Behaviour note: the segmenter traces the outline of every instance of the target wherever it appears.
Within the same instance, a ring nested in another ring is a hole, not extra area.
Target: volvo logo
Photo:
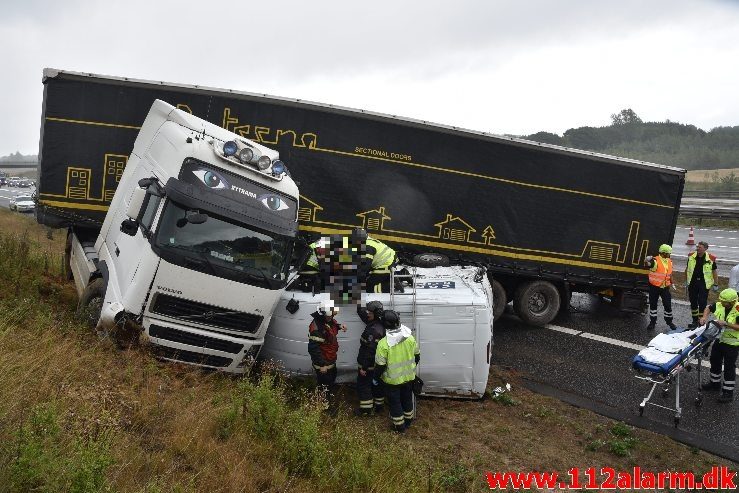
[[[214,311],[207,311],[202,314],[202,317],[207,320],[209,320],[213,318],[213,317],[217,315]]]
[[[157,289],[161,291],[179,295],[183,295],[182,291],[158,285],[157,284]]]

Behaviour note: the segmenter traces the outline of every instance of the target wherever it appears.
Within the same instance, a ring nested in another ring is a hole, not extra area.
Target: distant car
[[[15,187],[17,187],[20,182],[22,179],[19,177],[12,177],[8,178],[8,186]]]
[[[3,177],[0,177],[0,186],[4,186],[7,185],[7,178]]]
[[[14,210],[20,212],[29,212],[35,210],[35,203],[32,197],[27,195],[20,195],[10,199],[9,206],[10,210]]]
[[[17,186],[21,188],[29,188],[32,186],[33,182],[30,180],[20,180]]]

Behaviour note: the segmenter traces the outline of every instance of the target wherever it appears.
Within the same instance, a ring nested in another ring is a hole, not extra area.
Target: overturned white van
[[[403,293],[366,293],[367,301],[380,300],[387,309],[393,309],[399,313],[403,324],[411,328],[422,353],[417,375],[424,381],[424,395],[468,398],[483,397],[487,384],[493,340],[493,306],[492,289],[483,268],[453,266],[444,267],[410,269],[413,282]],[[260,355],[260,359],[276,361],[287,373],[312,376],[313,372],[308,351],[308,327],[320,301],[329,294],[315,294],[289,290],[284,293],[273,314]],[[350,382],[356,380],[359,341],[364,325],[356,314],[356,305],[341,305],[336,319],[349,329],[339,333],[338,382]],[[299,308],[293,315],[285,308],[292,298],[299,303]]]

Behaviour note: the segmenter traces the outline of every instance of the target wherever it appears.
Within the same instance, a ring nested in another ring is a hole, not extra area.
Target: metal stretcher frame
[[[696,406],[700,407],[703,400],[701,378],[702,361],[709,352],[710,345],[718,338],[721,328],[715,321],[710,321],[702,334],[694,338],[690,345],[676,354],[673,359],[662,365],[654,364],[638,359],[638,354],[633,360],[632,367],[636,372],[636,378],[652,383],[651,389],[639,406],[639,415],[643,416],[646,404],[675,412],[674,421],[674,426],[678,427],[682,413],[682,408],[680,404],[680,376],[683,371],[691,371],[693,364],[697,365],[698,371],[698,394],[694,401]],[[675,408],[651,402],[655,390],[658,385],[663,385],[662,396],[666,397],[674,380],[675,386]],[[711,325],[715,325],[716,329],[710,331]]]

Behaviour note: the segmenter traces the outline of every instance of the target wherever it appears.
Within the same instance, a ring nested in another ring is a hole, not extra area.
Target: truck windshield
[[[214,215],[208,215],[203,222],[193,220],[189,221],[185,218],[199,211],[191,211],[169,200],[160,219],[154,243],[162,253],[163,258],[179,265],[220,277],[272,289],[279,289],[285,286],[292,242],[289,238],[251,228],[246,225],[231,222]]]

